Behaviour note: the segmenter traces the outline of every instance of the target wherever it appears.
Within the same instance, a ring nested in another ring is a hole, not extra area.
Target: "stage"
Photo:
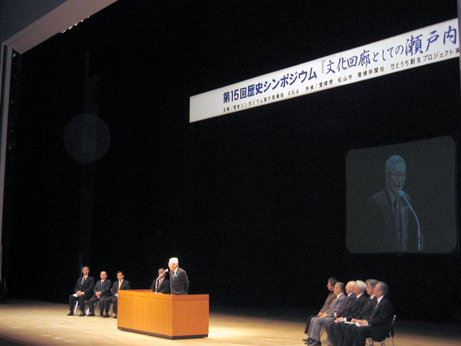
[[[209,334],[207,338],[181,340],[171,340],[117,330],[117,319],[94,317],[66,316],[68,309],[67,305],[35,301],[12,300],[0,305],[0,345],[148,345],[221,345],[225,346],[236,345],[274,346],[283,345],[303,345],[305,316],[301,310],[277,311],[272,310],[268,311],[227,308],[210,308]],[[438,324],[418,323],[398,320],[396,324],[396,334],[394,340],[395,345],[406,346],[452,346],[461,345],[461,328],[455,325],[449,326]],[[386,345],[393,345],[388,339]]]

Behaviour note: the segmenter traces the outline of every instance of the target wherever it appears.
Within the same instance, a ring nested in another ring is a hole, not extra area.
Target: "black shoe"
[[[117,319],[117,314],[114,314],[116,315],[112,318]]]
[[[107,314],[102,315],[102,317],[107,318],[111,317],[108,315],[110,314],[105,313]]]
[[[85,313],[83,312],[81,312],[79,316],[85,316]]]
[[[301,341],[306,342],[309,340],[309,339],[310,338],[306,338]]]
[[[95,313],[89,313],[88,316],[95,316]]]
[[[73,316],[74,314],[72,311],[68,313],[67,316]]]

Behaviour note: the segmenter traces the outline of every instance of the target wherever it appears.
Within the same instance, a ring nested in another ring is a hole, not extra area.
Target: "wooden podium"
[[[157,336],[171,339],[207,337],[209,325],[209,295],[174,295],[155,293],[150,290],[120,290],[118,298],[118,328],[122,330]]]

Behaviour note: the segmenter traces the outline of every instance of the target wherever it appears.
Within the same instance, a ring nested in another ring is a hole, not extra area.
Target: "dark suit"
[[[339,337],[338,342],[335,346],[352,346],[354,342],[356,330],[359,328],[354,324],[349,324],[341,323],[341,329]],[[377,298],[373,296],[373,299],[369,299],[364,305],[359,315],[355,317],[358,321],[360,319],[369,320],[371,315],[375,308],[377,303]],[[364,327],[359,327],[362,328]]]
[[[362,311],[365,304],[369,301],[371,302],[371,301],[367,295],[368,294],[363,293],[360,297],[356,298],[356,302],[351,308],[349,311],[345,311],[343,315],[340,317],[344,317],[349,321],[356,316],[360,315]]]
[[[170,284],[169,280],[165,277],[162,281],[160,278],[154,279],[152,285],[151,284],[151,289],[153,292],[160,293],[169,294],[170,292]]]
[[[384,340],[388,333],[392,324],[394,313],[392,305],[389,299],[383,297],[381,301],[375,308],[370,317],[368,321],[368,326],[360,327],[356,329],[355,333],[354,342],[353,346],[364,346],[367,338],[370,337],[374,340],[379,341]]]
[[[400,229],[397,229],[393,206],[391,200],[388,189],[386,188],[371,197],[367,203],[367,213],[364,220],[363,231],[363,237],[360,242],[360,247],[367,252],[396,252],[417,251],[417,232],[414,217],[409,216],[411,212],[406,202],[400,196]],[[405,197],[410,201],[410,197],[405,193]]]
[[[355,293],[352,293],[346,297],[346,300],[343,306],[336,312],[338,318],[339,317],[346,315],[354,306],[357,301],[357,297],[356,297]]]
[[[94,277],[88,276],[84,281],[82,276],[77,279],[74,290],[74,293],[70,295],[69,300],[69,309],[72,313],[76,299],[79,303],[79,308],[81,312],[85,312],[85,301],[89,299],[91,296],[94,285]],[[78,297],[73,296],[77,291],[81,291],[86,293]]]
[[[110,295],[111,283],[111,281],[106,279],[103,283],[101,280],[97,281],[94,287],[93,292],[94,293],[93,297],[89,300],[89,309],[91,314],[94,314],[94,307],[95,303],[99,300],[99,301],[100,314],[102,315],[104,310],[104,302],[106,298]],[[102,293],[101,294],[100,299],[97,298],[95,294],[98,292]]]
[[[363,305],[367,304],[367,305],[372,303],[372,301],[366,294],[362,294],[359,298],[356,298],[355,304],[351,307],[350,307],[348,311],[345,311],[340,315],[337,316],[346,318],[349,322],[352,318],[356,318],[360,316],[362,310],[367,311],[371,308],[367,306],[366,310]],[[345,329],[348,325],[344,323],[334,323],[329,326],[328,335],[328,337],[331,343],[336,346],[340,344],[340,340],[344,337],[343,333],[345,332]]]
[[[111,302],[113,305],[113,314],[117,314],[118,295],[119,287],[119,282],[118,280],[114,282],[110,291],[110,296],[105,299],[104,301],[104,305],[105,313],[108,314],[109,312]],[[121,286],[120,285],[120,290],[130,290],[131,288],[129,281],[125,280],[123,280]]]
[[[182,269],[178,267],[176,273],[175,272],[170,270],[169,272],[170,276],[170,294],[177,295],[184,295],[188,293],[189,283],[188,277],[186,272]]]

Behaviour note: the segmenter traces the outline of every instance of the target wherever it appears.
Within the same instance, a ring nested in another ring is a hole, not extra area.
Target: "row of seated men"
[[[366,280],[366,283],[360,280],[348,282],[346,286],[334,278],[329,278],[327,286],[330,292],[323,306],[317,315],[309,317],[306,325],[305,332],[308,336],[304,341],[308,346],[321,346],[320,335],[323,327],[327,333],[326,343],[330,346],[364,346],[368,337],[376,341],[384,340],[388,334],[394,318],[394,312],[390,300],[386,297],[388,293],[388,287],[385,283],[372,279]]]
[[[124,279],[125,276],[123,271],[117,271],[117,279],[113,284],[108,278],[107,271],[101,271],[100,278],[96,283],[93,277],[89,276],[90,268],[86,266],[82,268],[82,276],[78,278],[75,285],[74,292],[69,298],[69,316],[74,315],[74,306],[77,301],[80,312],[80,316],[95,316],[94,309],[97,302],[99,301],[100,317],[109,317],[110,305],[114,314],[114,318],[117,318],[118,294],[119,290],[131,290],[130,282]],[[186,272],[178,266],[178,258],[172,258],[169,262],[169,277],[167,277],[167,271],[163,268],[158,269],[158,275],[153,281],[151,288],[153,292],[158,293],[183,295],[188,293],[189,281]],[[87,303],[89,311],[87,315],[84,311]]]

